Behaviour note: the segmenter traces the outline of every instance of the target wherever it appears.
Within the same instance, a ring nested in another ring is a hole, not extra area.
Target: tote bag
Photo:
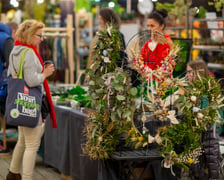
[[[18,126],[35,127],[38,123],[40,117],[41,107],[42,95],[41,86],[31,87],[28,86],[22,77],[23,77],[23,68],[25,53],[30,49],[28,48],[27,48],[22,51],[20,61],[19,70],[17,78],[11,78],[8,82],[7,96],[6,103],[6,108],[5,117],[7,124]]]

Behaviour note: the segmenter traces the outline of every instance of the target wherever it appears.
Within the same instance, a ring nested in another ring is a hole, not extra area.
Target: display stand
[[[67,26],[65,27],[58,28],[54,28],[48,27],[44,28],[43,36],[46,37],[65,37],[67,38],[68,56],[68,61],[69,69],[66,69],[65,72],[65,83],[68,84],[68,83],[73,84],[74,82],[74,56],[73,52],[74,48],[73,43],[73,30],[74,32],[73,23],[73,18],[71,14],[70,14],[68,15],[67,16]]]
[[[80,67],[81,61],[82,60],[84,59],[84,56],[88,56],[89,54],[89,44],[92,39],[93,35],[93,27],[92,14],[88,12],[82,12],[84,11],[76,13],[75,20],[75,24],[76,30],[75,34],[76,40],[76,47],[77,51],[76,56],[76,73],[77,77],[76,80],[76,84],[80,84],[80,79],[83,73],[84,75],[85,71],[85,70]]]
[[[201,31],[202,30],[208,30],[209,34],[209,36],[211,36],[211,31],[219,31],[223,33],[224,32],[224,28],[219,27],[208,27],[208,24],[211,23],[224,22],[224,18],[212,18],[214,19],[208,18],[202,18],[204,19],[194,18],[192,16],[191,21],[190,27],[191,31],[191,37],[194,43],[192,50],[198,50],[202,52],[219,53],[224,53],[224,47],[223,43],[220,44],[219,40],[215,40],[210,37],[211,38],[209,39],[205,39],[204,42],[197,42],[198,39],[193,39],[193,30]],[[223,69],[223,64],[209,61],[208,64],[208,68],[213,71],[219,69]],[[202,24],[201,27],[196,28],[193,25],[195,21],[199,22]],[[220,59],[221,63],[223,61],[223,57],[221,61]],[[211,41],[210,43],[208,42]],[[209,25],[211,26],[211,24]],[[209,38],[208,36],[207,38]],[[214,56],[213,57],[214,59]]]

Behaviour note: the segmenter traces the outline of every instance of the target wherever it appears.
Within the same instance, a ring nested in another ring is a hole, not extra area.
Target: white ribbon
[[[148,143],[156,142],[156,143],[160,144],[162,141],[160,136],[159,135],[158,133],[155,137],[154,137],[149,134],[148,135]]]
[[[170,110],[172,111],[168,111],[168,116],[166,117],[170,119],[172,124],[179,124],[179,121],[176,119],[175,114],[176,113],[175,110]]]

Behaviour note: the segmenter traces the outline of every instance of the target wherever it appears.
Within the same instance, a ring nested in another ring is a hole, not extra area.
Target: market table
[[[117,151],[113,153],[111,159],[103,161],[97,160],[92,160],[82,154],[81,146],[84,142],[83,129],[85,120],[87,117],[86,115],[78,110],[69,107],[63,106],[55,106],[55,110],[58,127],[57,129],[51,128],[51,123],[49,117],[47,118],[45,126],[44,143],[44,160],[45,164],[54,167],[59,170],[63,174],[71,176],[75,180],[115,180],[128,179],[128,177],[134,177],[136,180],[137,178],[134,170],[136,163],[143,161],[147,163],[143,167],[145,171],[144,171],[139,179],[143,179],[144,175],[151,165],[154,172],[154,180],[160,180],[165,175],[166,179],[174,179],[170,175],[170,173],[161,168],[161,157],[158,152],[154,149],[150,150],[141,150]],[[128,168],[128,174],[124,174],[124,168]]]
[[[83,130],[84,122],[87,117],[84,113],[72,108],[64,106],[55,106],[55,110],[58,127],[57,129],[51,128],[50,120],[47,118],[45,127],[44,142],[44,160],[45,164],[49,165],[56,168],[62,173],[71,177],[76,180],[92,180],[97,179],[98,166],[98,162],[91,160],[87,157],[82,155],[81,149],[81,145],[83,142]]]
[[[153,162],[158,160],[160,161],[163,159],[162,158],[157,149],[149,149],[151,150],[146,149],[142,150],[121,151],[118,151],[112,154],[111,158],[117,160],[119,163],[119,180],[125,179],[129,179],[129,177],[133,177],[134,179],[135,180],[143,180],[146,174]],[[135,168],[137,167],[138,169],[139,165],[140,164],[141,164],[140,167],[142,167],[143,171],[141,173],[139,177],[138,176],[136,173]]]

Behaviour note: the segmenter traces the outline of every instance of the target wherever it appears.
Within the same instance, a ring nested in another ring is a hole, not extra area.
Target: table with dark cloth
[[[49,117],[47,118],[45,126],[44,143],[43,147],[44,155],[44,160],[45,164],[54,167],[59,170],[63,174],[71,176],[75,180],[121,180],[120,173],[120,162],[125,160],[130,163],[130,160],[136,161],[136,159],[140,158],[140,160],[151,161],[152,167],[154,170],[155,180],[160,180],[161,175],[157,176],[159,174],[163,174],[167,179],[171,180],[175,179],[174,177],[168,178],[167,173],[163,172],[164,168],[161,169],[161,162],[158,158],[158,154],[153,151],[149,154],[138,152],[137,153],[133,160],[133,153],[135,152],[130,151],[130,153],[126,152],[117,152],[113,153],[112,158],[108,160],[92,160],[82,154],[81,146],[84,142],[83,128],[85,120],[88,117],[83,113],[70,107],[62,106],[55,106],[55,110],[58,127],[57,129],[51,128],[51,123]],[[155,157],[159,160],[154,161]],[[124,154],[129,158],[125,158]]]
[[[81,149],[81,145],[83,142],[83,130],[84,122],[87,117],[86,115],[79,111],[65,106],[55,106],[55,110],[58,127],[57,129],[51,128],[51,124],[49,117],[47,118],[45,127],[44,142],[44,160],[45,164],[49,165],[56,168],[62,173],[66,175],[70,175],[73,179],[80,180],[93,180],[97,179],[98,167],[98,162],[91,160],[87,157],[82,155]]]

